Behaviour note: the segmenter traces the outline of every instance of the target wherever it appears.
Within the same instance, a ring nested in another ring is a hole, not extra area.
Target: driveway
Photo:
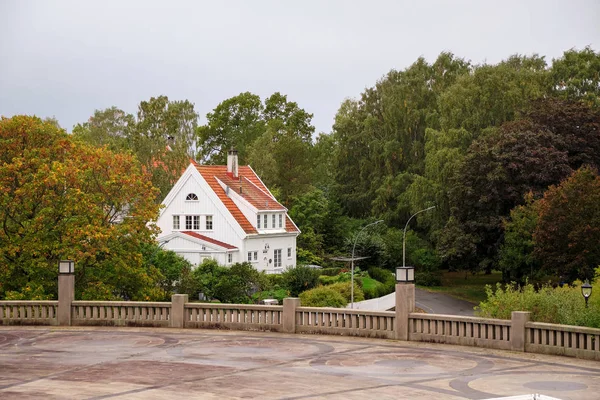
[[[434,344],[351,337],[189,329],[117,328],[0,327],[0,399],[117,399],[121,400],[184,399],[379,399],[483,399],[537,393],[561,399],[579,400],[597,398],[600,391],[600,363],[563,357]]]
[[[435,314],[457,315],[464,316],[474,316],[474,312],[473,308],[477,305],[467,301],[458,299],[448,295],[440,293],[430,292],[417,288],[415,294],[417,307],[423,309],[426,313]]]
[[[457,299],[446,294],[430,292],[417,288],[415,290],[416,306],[427,313],[434,314],[459,315],[462,316],[474,316],[474,312],[473,308],[475,304],[462,300]],[[395,292],[379,298],[367,300],[359,302],[355,302],[353,308],[365,310],[389,310],[395,307]],[[347,308],[352,307],[349,303]]]

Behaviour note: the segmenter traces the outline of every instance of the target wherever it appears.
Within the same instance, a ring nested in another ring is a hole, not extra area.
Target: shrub
[[[390,271],[382,268],[376,267],[372,267],[368,269],[368,273],[370,277],[382,283],[386,283],[390,280],[394,280],[394,274]]]
[[[513,284],[502,287],[501,283],[496,286],[495,293],[490,285],[486,286],[487,300],[479,304],[477,314],[483,317],[510,319],[512,311],[530,311],[532,320],[537,322],[594,327],[600,329],[600,315],[597,311],[600,307],[600,298],[590,298],[590,307],[585,309],[585,304],[580,291],[580,282],[573,287],[568,286],[553,288],[547,285],[536,291],[533,285],[527,284],[522,287]]]
[[[415,283],[422,286],[441,286],[441,275],[439,271],[420,271],[415,273]]]
[[[320,274],[326,276],[335,276],[339,274],[341,272],[342,268],[325,268],[321,270],[320,269]]]
[[[347,305],[347,301],[341,293],[334,289],[332,289],[331,286],[321,286],[301,293],[300,296],[302,306],[313,307],[329,307],[342,308]]]
[[[284,287],[289,291],[291,296],[294,297],[298,296],[302,292],[314,288],[318,283],[319,271],[305,266],[299,265],[293,268],[288,268],[282,275],[282,282]]]
[[[339,279],[338,276],[332,276],[320,275],[318,281],[320,285],[329,285],[335,283],[337,283]]]
[[[279,302],[279,304],[282,304],[284,298],[289,297],[289,292],[285,289],[276,289],[274,290],[269,290],[253,293],[252,298],[253,302],[257,303],[265,299],[277,299]]]
[[[225,303],[250,303],[252,293],[261,290],[265,280],[265,276],[261,274],[248,263],[238,263],[234,264],[230,267],[219,266],[217,262],[213,260],[206,260],[193,271],[194,278],[198,285],[198,289],[204,293],[209,298],[213,298]]]
[[[267,275],[266,276],[266,289],[270,290],[274,290],[282,288],[284,286],[283,277],[281,274],[269,274]]]
[[[351,282],[339,282],[325,287],[327,287],[336,291],[342,295],[346,300],[348,304],[351,300]],[[357,280],[355,280],[354,285],[354,300],[355,302],[359,301],[363,301],[365,299],[363,291],[360,287]]]

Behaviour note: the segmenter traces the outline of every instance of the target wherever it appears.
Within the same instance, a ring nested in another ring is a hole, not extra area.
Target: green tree
[[[427,127],[440,128],[439,98],[458,78],[469,71],[468,63],[448,53],[442,53],[434,64],[428,64],[422,57],[403,71],[392,70],[373,87],[363,91],[360,100],[345,100],[336,116],[332,134],[338,150],[334,152],[335,187],[334,191],[345,213],[352,217],[363,218],[373,215],[383,215],[388,223],[398,226],[410,216],[409,200],[402,195],[414,180],[415,176],[423,174],[425,153],[425,133]]]
[[[153,184],[160,189],[159,201],[166,196],[185,168],[189,164],[189,160],[195,156],[196,146],[196,131],[198,115],[194,110],[194,105],[188,101],[171,101],[165,96],[160,96],[146,101],[142,101],[138,108],[136,125],[130,136],[130,146],[134,153],[146,169],[151,172]]]
[[[307,113],[304,109],[300,108],[296,102],[288,101],[287,96],[277,92],[265,99],[264,114],[264,120],[268,123],[276,120],[281,122],[283,126],[276,129],[281,132],[286,132],[288,136],[296,137],[306,144],[312,144],[312,136],[315,130],[311,121],[314,114]]]
[[[129,147],[128,141],[131,135],[132,129],[135,129],[135,120],[134,116],[123,111],[113,106],[113,107],[103,110],[96,110],[93,115],[86,123],[78,124],[73,128],[73,136],[85,143],[96,146],[105,146],[114,151],[122,151]]]
[[[475,67],[472,73],[460,75],[453,86],[448,88],[440,97],[440,103],[441,125],[444,130],[455,128],[462,128],[476,135],[486,128],[499,126],[505,122],[517,119],[519,112],[526,108],[530,101],[542,97],[547,91],[547,80],[546,63],[543,57],[536,55],[530,57],[516,55],[496,65],[483,65]]]
[[[3,118],[0,123],[0,145],[3,150],[0,154],[0,219],[3,227],[0,231],[0,297],[8,291],[21,291],[29,285],[41,286],[47,294],[56,295],[57,261],[61,259],[72,259],[76,261],[76,297],[86,299],[86,291],[93,291],[101,284],[108,298],[121,297],[136,299],[156,298],[156,282],[161,276],[157,270],[143,268],[140,246],[151,241],[157,227],[147,222],[157,219],[158,207],[153,201],[155,190],[132,156],[112,152],[104,148],[93,148],[76,142],[63,130],[34,117],[16,116],[9,119]]]
[[[217,164],[225,164],[227,151],[231,146],[237,150],[240,164],[247,164],[247,149],[265,130],[265,123],[263,114],[264,108],[260,97],[249,92],[244,92],[220,103],[212,112],[207,114],[207,124],[197,128],[197,133],[199,142],[198,157],[203,163]]]
[[[590,106],[600,106],[600,52],[595,52],[589,46],[579,51],[572,49],[564,52],[563,56],[558,59],[554,59],[552,65],[550,72],[551,82],[551,89],[554,94],[563,98],[571,100],[582,100]]]
[[[137,119],[114,107],[104,110],[97,110],[88,122],[76,126],[73,132],[75,137],[85,143],[98,147],[107,146],[112,150],[120,152],[129,152],[135,155],[145,169],[151,176],[151,181],[160,191],[156,199],[159,202],[165,197],[188,164],[190,159],[195,157],[197,145],[196,132],[198,115],[194,110],[194,105],[188,101],[171,101],[165,96],[160,96],[140,103],[138,107]]]
[[[282,283],[285,288],[289,290],[292,297],[297,297],[300,293],[313,288],[318,284],[318,279],[319,275],[318,271],[306,266],[299,265],[293,268],[289,268],[284,271],[282,275]]]
[[[278,198],[285,206],[290,206],[293,198],[311,189],[311,178],[312,174],[310,154],[312,145],[296,134],[296,129],[288,127],[286,123],[278,119],[267,122],[267,131],[250,146],[249,161],[261,178],[269,187],[273,187],[279,194]]]
[[[215,260],[206,260],[192,272],[198,284],[199,290],[205,294],[208,298],[213,298],[225,303],[229,303],[244,304],[253,302],[251,297],[254,292],[263,290],[267,286],[266,277],[255,269],[248,263],[236,263],[229,267],[220,266]]]
[[[533,194],[529,194],[526,198],[527,204],[516,207],[510,211],[510,218],[503,221],[504,233],[504,241],[500,247],[498,264],[503,274],[503,278],[504,282],[516,282],[521,284],[525,283],[526,277],[531,283],[539,276],[540,264],[534,254],[534,244],[533,235],[536,228],[538,217],[533,198]]]
[[[191,263],[181,256],[177,255],[175,252],[162,249],[158,244],[153,243],[142,245],[142,252],[144,267],[147,269],[155,268],[161,273],[162,277],[157,284],[162,289],[165,301],[170,301],[171,295],[175,292],[183,293],[181,290],[182,278],[188,278],[192,267]],[[190,290],[193,291],[193,283],[188,280],[183,284],[191,287],[185,287],[186,293]]]

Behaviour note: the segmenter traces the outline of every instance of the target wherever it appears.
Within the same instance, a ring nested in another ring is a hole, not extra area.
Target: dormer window
[[[198,196],[194,193],[189,193],[186,198],[186,201],[198,201]]]

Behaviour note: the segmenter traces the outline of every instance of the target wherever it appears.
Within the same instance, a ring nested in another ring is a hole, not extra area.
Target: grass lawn
[[[482,273],[478,273],[474,275],[470,273],[460,272],[454,272],[442,271],[442,286],[427,287],[419,286],[422,289],[429,291],[443,293],[478,304],[482,301],[486,300],[485,285],[490,285],[495,286],[496,282],[501,282],[502,274],[498,271],[494,271],[489,276]]]
[[[370,290],[368,289],[373,289],[380,283],[374,279],[373,279],[369,277],[362,277],[358,279],[361,279],[362,281],[362,285],[363,289]]]

